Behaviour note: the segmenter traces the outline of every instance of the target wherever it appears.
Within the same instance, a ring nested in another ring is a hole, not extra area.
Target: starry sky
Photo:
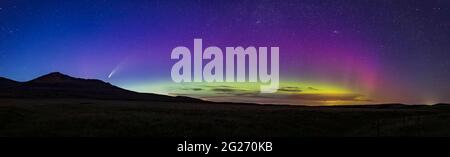
[[[48,0],[1,0],[0,5],[0,76],[20,81],[26,81],[47,73],[57,71],[76,77],[100,79],[120,87],[140,92],[190,96],[213,101],[223,101],[315,105],[373,104],[395,102],[413,104],[431,104],[450,101],[450,0],[285,0],[281,1],[261,0],[250,1],[246,0],[182,0],[178,1],[168,0],[151,1],[137,0],[68,0],[64,1]],[[178,46],[186,46],[192,50],[194,38],[202,38],[204,47],[217,46],[223,48],[230,46],[251,46],[280,47],[280,88],[277,93],[267,94],[259,94],[259,85],[251,83],[187,83],[179,84],[172,82],[170,74],[171,67],[177,61],[169,59],[172,49]]]

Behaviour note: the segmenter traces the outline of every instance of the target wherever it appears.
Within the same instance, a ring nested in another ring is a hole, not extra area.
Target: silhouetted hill
[[[439,104],[435,104],[434,103],[433,108],[441,110],[450,110],[450,104],[442,103],[437,103]]]
[[[82,80],[80,79],[74,78],[64,74],[58,72],[54,72],[46,75],[44,75],[30,81],[28,82],[41,83],[46,83],[63,82],[71,81]]]
[[[350,108],[364,108],[381,109],[399,109],[410,108],[414,108],[423,107],[427,105],[409,105],[397,103],[387,103],[385,104],[380,104],[362,105],[351,105],[337,106],[335,107]]]
[[[7,88],[19,85],[21,83],[13,80],[11,80],[6,78],[0,77],[0,89],[3,88]]]
[[[123,89],[106,82],[100,81],[102,80],[76,78],[56,72],[55,72],[37,78],[27,82],[18,82],[7,79],[0,79],[0,85],[5,84],[4,88],[0,88],[0,97],[25,98],[78,98],[101,99],[128,100],[140,100],[163,101],[192,102],[201,102],[202,100],[186,97],[174,97],[156,94],[140,93]]]

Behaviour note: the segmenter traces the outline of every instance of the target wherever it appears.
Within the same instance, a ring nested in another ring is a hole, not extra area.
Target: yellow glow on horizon
[[[348,101],[352,95],[357,95],[357,93],[355,92],[340,86],[328,83],[309,82],[305,81],[302,82],[298,81],[282,81],[279,86],[279,90],[275,93],[270,93],[266,94],[260,93],[260,83],[248,83],[250,82],[240,83],[219,82],[211,83],[194,83],[196,82],[188,83],[178,83],[168,82],[135,84],[135,85],[125,87],[131,90],[140,92],[161,94],[175,96],[187,96],[199,98],[206,100],[219,100],[217,99],[242,101],[251,100],[256,103],[275,102],[283,102],[299,104],[305,103],[309,103],[325,105],[362,104],[361,103],[368,99],[364,97],[355,97]]]

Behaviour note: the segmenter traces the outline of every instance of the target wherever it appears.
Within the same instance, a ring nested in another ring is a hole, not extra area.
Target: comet
[[[116,73],[117,68],[118,67],[114,68],[108,76],[108,80],[109,79]]]
[[[130,57],[127,57],[124,59],[118,64],[116,66],[110,73],[108,76],[108,80],[109,79],[119,71],[122,69],[123,69],[124,65],[126,65],[126,64],[129,60]]]

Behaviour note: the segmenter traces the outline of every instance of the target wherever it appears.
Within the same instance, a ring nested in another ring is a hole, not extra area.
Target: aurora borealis
[[[208,100],[221,101],[318,105],[363,104],[398,102],[412,104],[450,103],[450,0],[319,0],[273,1],[260,0],[250,1],[235,0],[211,1],[174,1],[168,0],[154,1],[134,0],[130,1],[116,0],[80,0],[56,1],[8,0],[0,2],[0,76],[20,81],[26,81],[41,75],[55,71],[78,77],[100,79],[126,89],[142,92],[190,96]],[[173,83],[170,77],[170,70],[175,61],[170,59],[171,50],[178,46],[186,46],[192,49],[193,38],[202,38],[205,47],[214,45],[219,47],[234,46],[280,46],[280,90],[273,94],[260,94],[258,86],[251,83],[199,83],[179,84]]]

